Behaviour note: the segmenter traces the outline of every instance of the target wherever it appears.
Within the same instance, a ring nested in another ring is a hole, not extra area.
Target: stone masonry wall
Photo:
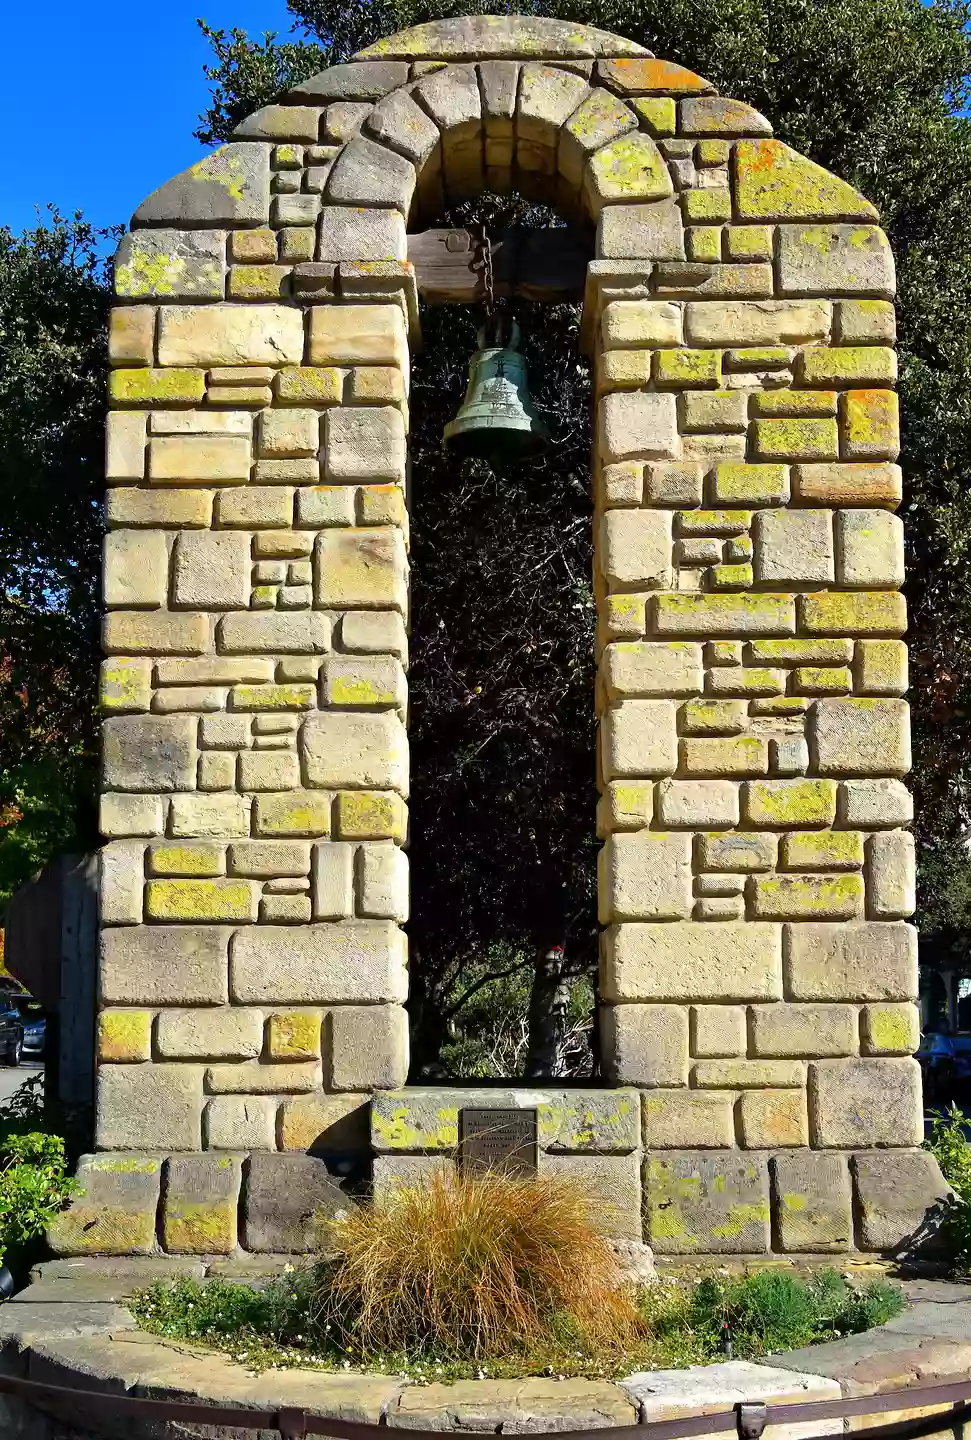
[[[870,203],[771,136],[769,121],[689,72],[613,37],[548,21],[485,19],[418,27],[308,81],[240,125],[237,138],[147,198],[118,250],[112,323],[105,602],[101,999],[97,1135],[83,1225],[63,1221],[59,1248],[228,1251],[261,1224],[257,1213],[304,1154],[362,1155],[369,1094],[402,1086],[407,1072],[405,939],[408,349],[421,340],[405,231],[464,194],[514,186],[597,231],[583,324],[596,369],[596,591],[599,617],[601,1014],[609,1082],[640,1091],[646,1236],[657,1249],[840,1249],[883,1242],[859,1217],[889,1176],[924,1175],[918,1065],[913,890],[905,647],[892,258]],[[126,1185],[138,1190],[138,1238],[126,1240]]]

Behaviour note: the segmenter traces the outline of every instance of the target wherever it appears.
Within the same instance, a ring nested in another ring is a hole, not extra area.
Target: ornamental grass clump
[[[334,1258],[318,1267],[310,1317],[317,1332],[324,1331],[364,1362],[377,1356],[402,1353],[471,1361],[564,1350],[605,1353],[626,1349],[645,1332],[645,1324],[624,1284],[621,1267],[602,1227],[603,1204],[576,1185],[558,1178],[513,1179],[493,1172],[469,1179],[442,1173],[418,1188],[397,1187],[377,1204],[359,1208],[326,1225],[325,1244]]]

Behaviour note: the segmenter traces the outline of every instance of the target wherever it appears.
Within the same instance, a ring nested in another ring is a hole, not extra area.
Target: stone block
[[[805,1090],[806,1066],[800,1062],[789,1060],[761,1060],[745,1058],[698,1060],[692,1067],[692,1083],[695,1088],[744,1090],[791,1089]]]
[[[844,386],[849,384],[882,386],[895,384],[898,376],[897,356],[891,348],[874,345],[855,347],[814,347],[814,353],[808,350],[801,353],[798,369],[801,381],[808,385],[823,385]],[[832,393],[831,397],[835,403],[836,396]]]
[[[257,653],[309,655],[325,653],[330,647],[332,621],[327,615],[311,612],[228,614],[218,622],[217,639],[220,650],[227,653],[243,655]]]
[[[66,1209],[54,1216],[47,1228],[47,1241],[56,1255],[80,1255],[104,1253],[111,1255],[147,1255],[156,1252],[156,1221],[160,1195],[162,1162],[161,1158],[136,1153],[87,1155],[80,1158],[76,1174],[81,1190]]]
[[[390,608],[404,611],[407,603],[406,559],[402,532],[396,528],[367,527],[362,529],[326,531],[318,535],[314,555],[315,587],[318,604],[339,608]]]
[[[109,793],[100,796],[99,815],[99,828],[101,835],[108,839],[119,837],[148,837],[161,834],[164,823],[163,802],[161,796]]]
[[[305,1254],[319,1249],[321,1237],[318,1227],[320,1222],[335,1219],[353,1209],[356,1202],[343,1192],[322,1161],[309,1155],[257,1153],[251,1155],[244,1188],[244,1243],[247,1249],[259,1253],[286,1254]]]
[[[641,1241],[642,1235],[640,1155],[637,1151],[627,1155],[560,1155],[543,1151],[539,1157],[539,1174],[552,1174],[576,1185],[595,1203],[598,1220],[607,1236],[615,1239]]]
[[[598,559],[600,567],[610,587],[647,589],[663,587],[671,583],[671,516],[669,512],[651,509],[609,510],[601,519]]]
[[[886,830],[869,837],[866,843],[867,912],[874,918],[883,920],[908,918],[916,909],[916,858],[914,837],[904,830]]]
[[[755,514],[753,526],[755,578],[762,583],[814,584],[832,582],[834,574],[832,515],[829,511],[809,509],[761,510]]]
[[[185,715],[162,716],[141,715],[127,715],[108,718],[103,724],[102,771],[102,788],[140,792],[188,790],[194,786],[197,754],[195,717]]]
[[[208,619],[201,613],[172,614],[160,611],[151,612],[111,611],[105,615],[102,628],[102,647],[106,654],[202,654],[206,650],[208,635]]]
[[[100,992],[102,1005],[201,1005],[225,1003],[227,999],[227,955],[228,933],[219,927],[140,926],[133,929],[104,929],[100,938]]]
[[[313,366],[354,365],[392,365],[405,368],[408,354],[404,319],[400,308],[397,304],[317,305],[310,311],[309,363]]]
[[[857,1211],[858,1243],[861,1249],[886,1253],[904,1248],[926,1247],[940,1230],[951,1192],[942,1176],[936,1158],[920,1149],[911,1151],[896,1150],[886,1154],[857,1154],[850,1160]]]
[[[830,505],[848,504],[881,505],[892,509],[900,504],[902,497],[902,479],[900,466],[858,463],[854,464],[800,464],[793,468],[793,492],[803,502]]]
[[[746,1149],[774,1149],[804,1147],[809,1142],[806,1093],[801,1089],[749,1090],[742,1093],[739,1100],[739,1128],[741,1144]]]
[[[677,767],[676,705],[670,700],[633,699],[624,701],[607,711],[602,720],[602,760],[605,779],[632,776],[672,775]]]
[[[735,195],[739,218],[746,220],[778,220],[782,221],[848,219],[876,220],[875,208],[849,185],[779,141],[768,139],[739,141],[734,151]]]
[[[545,146],[555,148],[562,128],[567,120],[590,94],[584,77],[547,65],[528,64],[523,67],[517,104],[516,125],[517,137]]]
[[[793,1000],[874,1001],[914,999],[917,993],[916,931],[908,925],[872,921],[864,924],[844,925],[822,924],[790,925],[786,927],[785,944],[786,994]]]
[[[676,399],[675,395],[643,392],[617,392],[603,397],[598,404],[598,450],[602,459],[609,462],[633,457],[653,459],[672,458],[678,454]]]
[[[115,405],[192,405],[202,401],[205,394],[205,373],[202,369],[178,368],[139,368],[114,369],[109,375],[109,399]]]
[[[353,846],[343,842],[324,842],[314,846],[311,877],[312,908],[314,919],[341,919],[354,915],[353,868],[354,853]]]
[[[674,193],[670,174],[656,143],[644,132],[635,132],[615,139],[594,153],[588,162],[584,179],[584,197],[590,211],[598,216],[603,206],[615,203],[630,204],[668,199]]]
[[[266,793],[256,795],[254,830],[257,835],[292,838],[313,838],[330,833],[333,794],[303,790],[296,790],[276,794]]]
[[[813,763],[821,775],[870,776],[901,776],[907,773],[911,764],[909,708],[904,700],[889,698],[855,698],[820,699],[812,705],[809,716],[809,742]]]
[[[893,304],[888,301],[862,299],[844,301],[836,307],[835,335],[840,345],[894,345],[896,338],[896,316]]]
[[[207,1059],[218,1058],[235,1059],[254,1058],[260,1055],[263,1041],[263,1018],[259,1011],[233,1007],[217,1009],[166,1010],[159,1015],[156,1030],[156,1043],[159,1056],[164,1059]]]
[[[754,1005],[750,1011],[753,1054],[758,1057],[835,1057],[853,1055],[857,1049],[857,1012],[849,1005],[805,1004]]]
[[[106,517],[109,527],[124,525],[151,527],[165,525],[208,528],[211,522],[213,495],[211,491],[176,489],[155,491],[126,486],[120,489],[109,489],[106,499]]]
[[[816,461],[837,460],[839,456],[838,428],[835,419],[797,418],[757,419],[752,422],[752,443],[757,459],[771,461]]]
[[[680,1152],[647,1155],[644,1168],[646,1216],[646,1238],[657,1253],[725,1253],[762,1254],[770,1248],[770,1212],[767,1161],[762,1157]]]
[[[712,481],[712,499],[718,505],[773,505],[787,502],[789,497],[789,474],[787,466],[774,464],[756,464],[724,462],[715,465]],[[770,511],[756,515],[756,521],[763,520],[767,515],[772,517],[794,513],[785,511],[778,512]],[[744,392],[731,391],[725,392],[733,402],[745,399]],[[779,537],[784,543],[789,537],[784,535]]]
[[[408,1070],[409,1048],[408,1015],[400,1005],[339,1006],[331,1011],[328,1018],[327,1051],[329,1062],[329,1088],[339,1091],[370,1091],[374,1089],[394,1090],[405,1083]]]
[[[737,785],[727,780],[705,780],[697,781],[663,780],[658,788],[658,813],[662,823],[673,828],[714,828],[737,825],[739,820],[739,793]]]
[[[358,207],[391,206],[408,216],[416,184],[415,166],[409,160],[386,147],[358,134],[345,145],[331,170],[327,185],[327,199],[339,204]]]
[[[689,642],[672,641],[663,643],[619,642],[605,646],[602,658],[602,672],[608,695],[615,698],[686,695],[697,694],[702,690],[703,676],[700,645]]]
[[[153,362],[156,313],[153,307],[142,305],[129,306],[114,305],[110,313],[108,343],[110,363],[114,366],[150,367]],[[144,417],[131,416],[130,419],[144,421]],[[144,435],[144,422],[141,427]]]
[[[232,794],[196,794],[172,796],[170,803],[170,830],[173,837],[183,838],[233,839],[249,834],[251,805],[249,797]]]
[[[201,1149],[202,1070],[199,1065],[142,1063],[133,1065],[116,1064],[105,1067],[100,1071],[96,1095],[95,1141],[100,1150],[124,1150],[136,1147],[147,1150],[188,1151]]]
[[[348,786],[390,788],[403,792],[407,791],[407,737],[400,718],[393,712],[359,713],[336,711],[311,715],[302,725],[301,746],[306,781],[311,787]]]
[[[288,751],[267,751],[245,752],[238,757],[238,783],[241,790],[260,792],[279,792],[300,789],[300,773],[298,756]]]
[[[144,412],[113,411],[106,417],[105,478],[109,485],[115,482],[128,480],[141,481],[145,475],[146,461],[146,416]],[[110,522],[116,524],[123,523],[116,511],[108,516]]]
[[[176,541],[174,565],[174,592],[176,603],[214,609],[249,607],[251,583],[250,535],[231,532],[191,532],[179,534]]]
[[[721,434],[745,431],[747,424],[748,398],[744,391],[715,390],[711,391],[685,391],[681,397],[681,427],[684,432],[717,432]],[[723,479],[719,485],[719,476],[722,471],[745,471],[749,466],[718,465],[715,471],[715,499],[720,503],[726,499],[725,491],[730,488]],[[754,498],[750,488],[743,483],[739,488],[741,503],[753,503]],[[770,500],[775,502],[788,496],[787,472],[783,471],[786,482],[784,496],[773,490]],[[757,470],[763,467],[750,467]]]
[[[151,1059],[151,1041],[153,1014],[150,1010],[124,1009],[102,1010],[98,1016],[97,1056],[99,1063],[117,1063],[145,1061]]]
[[[795,633],[795,604],[792,596],[781,594],[703,594],[681,593],[659,595],[655,601],[655,627],[659,635],[692,635],[703,638],[720,636],[737,637],[768,635],[790,635]]]
[[[601,322],[602,341],[605,350],[678,345],[682,344],[682,305],[667,301],[638,299],[612,301],[605,306]],[[610,210],[607,215],[618,211]]]
[[[914,814],[912,797],[900,780],[886,779],[847,780],[840,784],[838,795],[838,812],[841,824],[866,828],[892,827],[911,824]]]
[[[861,640],[856,644],[854,670],[855,688],[858,693],[877,695],[902,696],[909,687],[908,656],[907,647],[904,642],[893,640]]]
[[[748,873],[772,870],[776,862],[778,842],[776,836],[755,834],[742,831],[723,835],[715,834],[701,835],[699,842],[699,865],[702,871],[711,871],[735,873]]]
[[[266,223],[269,210],[270,147],[265,144],[241,141],[222,145],[158,188],[139,205],[131,219],[134,226],[154,226],[172,223],[194,227],[207,225],[228,226]]]
[[[715,777],[724,776],[740,777],[763,774],[768,771],[768,746],[766,740],[756,736],[739,736],[726,739],[685,739],[680,742],[680,768],[686,775]]]
[[[650,782],[638,783],[611,782],[606,785],[598,803],[598,834],[602,837],[616,830],[638,830],[650,824],[654,809],[654,785]]]
[[[222,491],[217,495],[218,520],[219,526],[251,529],[262,527],[290,527],[293,515],[293,489],[277,486],[258,486],[252,485]]]
[[[397,407],[340,407],[327,412],[325,424],[325,475],[330,483],[346,483],[354,481],[377,481],[400,482],[404,476],[406,456],[404,421]]]
[[[324,206],[318,224],[317,261],[345,263],[350,259],[358,261],[387,261],[400,262],[408,259],[404,217],[396,210],[376,208],[355,208]],[[407,101],[405,94],[395,100]],[[374,307],[359,307],[366,310]]]
[[[226,235],[220,230],[143,229],[130,232],[122,237],[114,258],[115,293],[122,298],[223,299],[226,274]],[[145,363],[152,363],[150,353]]]
[[[724,347],[758,347],[800,344],[828,339],[831,327],[832,305],[824,300],[789,301],[759,300],[690,301],[685,308],[685,335],[691,344]]]
[[[909,1055],[917,1050],[920,1040],[920,1016],[917,1007],[909,1003],[869,1004],[862,1009],[860,1018],[861,1038],[861,1053],[868,1056]]]
[[[268,104],[246,117],[234,130],[235,135],[265,139],[316,142],[318,138],[321,111],[305,105]],[[277,144],[274,148],[274,164],[282,168],[290,168],[294,162],[299,169],[302,147]],[[295,151],[295,160],[291,160],[291,156]]]
[[[752,878],[747,889],[751,914],[763,919],[851,920],[862,916],[864,905],[864,881],[861,875],[853,873],[837,875],[783,875]]]
[[[772,1179],[773,1215],[777,1248],[790,1253],[841,1253],[853,1247],[852,1197],[846,1159],[842,1156],[803,1152],[773,1157],[769,1162]]]
[[[408,859],[404,851],[391,841],[362,845],[357,852],[357,871],[358,913],[363,917],[392,919],[404,924],[409,916]]]
[[[899,424],[899,408],[896,394],[888,388],[873,389],[855,389],[844,392],[840,398],[841,458],[850,461],[896,460],[900,447]]]
[[[603,1006],[600,1016],[603,1064],[613,1084],[628,1084],[647,1089],[686,1086],[688,1076],[688,1013],[685,1007],[674,1005],[623,1004]]]
[[[777,232],[777,272],[781,295],[865,295],[890,299],[894,294],[895,280],[893,259],[887,237],[874,225],[818,225],[781,225]]]
[[[142,921],[142,894],[144,878],[144,846],[136,841],[126,840],[115,842],[104,847],[99,854],[99,875],[100,917],[102,925],[136,925]]]
[[[900,587],[904,582],[903,522],[897,516],[883,509],[844,509],[835,518],[837,579],[841,585],[875,589]]]
[[[321,1068],[319,1063],[277,1063],[271,1064],[249,1061],[241,1063],[223,1063],[210,1065],[205,1072],[206,1091],[210,1094],[237,1093],[248,1094],[302,1092],[313,1092],[321,1087]]]
[[[297,84],[289,91],[290,98],[303,104],[317,105],[323,100],[376,100],[405,83],[409,77],[407,64],[394,61],[370,59],[366,61],[332,66]],[[328,124],[330,119],[329,112],[334,106],[328,106]]]
[[[852,869],[860,869],[863,863],[863,836],[857,831],[825,830],[797,832],[783,837],[780,854],[781,869],[818,871]]]
[[[623,1003],[631,1001],[752,1001],[782,999],[781,926],[755,921],[740,924],[687,922],[677,923],[628,923],[611,927],[604,935],[601,970],[601,994],[604,1000]]]
[[[919,1064],[912,1059],[876,1059],[813,1061],[809,1067],[809,1108],[812,1144],[815,1148],[846,1149],[891,1146],[919,1146],[923,1138],[923,1112]]]
[[[237,1247],[237,1212],[241,1181],[241,1161],[237,1155],[172,1156],[166,1164],[162,1225],[162,1243],[167,1252],[177,1254],[231,1254]]]
[[[394,91],[381,99],[368,116],[364,128],[376,140],[401,153],[420,168],[437,149],[440,139],[438,128],[425,112],[406,91]],[[346,248],[334,254],[320,255],[321,259],[345,260],[349,258],[406,260],[406,252],[371,256],[361,255],[353,248]],[[402,241],[404,238],[404,225],[402,216]]]
[[[280,304],[227,304],[205,306],[162,306],[159,313],[158,358],[160,366],[278,366],[284,363],[299,364],[303,361],[304,339],[302,311]]]
[[[798,596],[798,608],[803,629],[810,634],[896,636],[903,635],[907,627],[906,604],[903,595],[886,592],[819,592]]]
[[[679,206],[673,198],[634,204],[612,204],[603,207],[598,217],[596,250],[597,256],[606,259],[682,260],[685,256],[684,229]],[[670,343],[680,343],[679,333]],[[644,303],[640,302],[614,302],[619,303]]]
[[[275,1149],[275,1120],[277,1105],[275,1099],[256,1096],[225,1095],[207,1100],[203,1116],[204,1143],[208,1150],[258,1151]]]
[[[688,1144],[693,1149],[729,1149],[735,1146],[734,1112],[735,1094],[710,1091],[682,1090],[655,1090],[642,1096],[642,1135],[644,1148],[651,1150],[681,1149]]]
[[[631,919],[684,919],[690,916],[692,906],[691,887],[691,836],[644,830],[633,833],[622,833],[610,836],[600,853],[598,868],[598,889],[600,920],[602,924]]]
[[[739,1007],[723,1005],[696,1005],[691,1008],[691,1055],[695,1058],[726,1058],[744,1056],[747,1047],[746,1011]]]
[[[250,476],[250,442],[248,437],[228,435],[177,434],[153,437],[149,443],[149,478],[156,484],[182,484],[195,483],[216,484],[246,481]]]
[[[407,689],[403,669],[395,657],[384,655],[352,657],[334,656],[324,662],[322,670],[324,700],[326,705],[344,708],[366,708],[393,707],[403,710],[407,700]]]
[[[280,1111],[280,1143],[283,1150],[309,1151],[317,1156],[359,1154],[368,1150],[368,1118],[369,1096],[365,1094],[311,1095],[293,1096],[285,1101]]]
[[[748,724],[748,707],[744,700],[714,700],[706,698],[688,702],[681,707],[680,721],[682,733],[686,735],[736,735],[744,731]]]
[[[230,959],[230,984],[234,1002],[244,1004],[377,1004],[403,1001],[407,994],[405,968],[406,943],[404,934],[392,922],[369,920],[292,926],[262,926],[239,929],[233,936]]]

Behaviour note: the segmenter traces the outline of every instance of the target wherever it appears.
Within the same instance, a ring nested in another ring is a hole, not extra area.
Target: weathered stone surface
[[[341,1190],[321,1160],[305,1155],[256,1153],[251,1156],[244,1191],[244,1242],[248,1250],[266,1253],[306,1253],[320,1244],[319,1220],[333,1219],[355,1207],[355,1201]]]
[[[334,711],[311,715],[302,725],[301,746],[307,783],[314,787],[358,786],[394,789],[405,793],[407,789],[407,739],[401,720],[394,712],[358,713]]]
[[[761,582],[801,584],[824,584],[834,580],[832,516],[829,511],[808,509],[764,510],[756,513],[753,526],[755,578]]]
[[[916,907],[916,859],[914,838],[909,832],[892,830],[879,833],[870,837],[867,842],[867,901],[869,913],[877,919],[903,919],[912,915]]]
[[[329,201],[352,206],[391,205],[407,216],[413,195],[416,181],[415,168],[411,161],[394,151],[363,136],[357,136],[344,147],[330,172],[326,194]]]
[[[330,649],[331,623],[329,616],[307,611],[301,612],[258,613],[227,615],[219,621],[217,629],[219,648],[231,654],[274,653],[306,655],[321,654]]]
[[[161,366],[260,366],[302,363],[304,350],[303,317],[299,310],[277,304],[248,305],[242,304],[220,304],[209,306],[161,306],[159,316],[158,359]]]
[[[808,1153],[775,1156],[770,1162],[773,1188],[774,1218],[779,1247],[785,1251],[799,1253],[839,1253],[851,1247],[853,1242],[852,1198],[846,1160],[842,1156]]]
[[[595,28],[538,16],[486,16],[470,15],[429,22],[409,28],[377,41],[361,52],[358,58],[461,60],[493,57],[559,57],[569,61],[598,56],[648,56],[649,52],[634,42]]]
[[[806,1096],[801,1087],[792,1089],[759,1088],[744,1091],[738,1099],[738,1126],[741,1145],[746,1149],[781,1149],[787,1147],[805,1147],[808,1142],[808,1125]]]
[[[602,764],[605,778],[633,776],[671,775],[677,767],[676,709],[673,701],[632,699],[623,701],[608,711],[602,721]]]
[[[900,587],[904,582],[903,522],[887,510],[853,509],[838,512],[835,525],[837,578],[842,585],[875,589]]]
[[[226,277],[226,238],[224,232],[217,230],[152,229],[129,232],[120,242],[114,258],[115,293],[121,298],[140,299],[159,297],[171,299],[223,299]],[[151,344],[141,363],[151,364]],[[138,363],[138,357],[128,355],[129,363]],[[142,311],[145,315],[155,319],[151,311]]]
[[[564,1155],[541,1151],[538,1166],[540,1174],[554,1174],[579,1186],[596,1204],[604,1233],[612,1238],[640,1242],[642,1234],[640,1157],[637,1152],[626,1155]]]
[[[275,1148],[275,1127],[276,1101],[258,1096],[225,1095],[207,1101],[203,1115],[203,1131],[205,1147],[210,1150],[271,1150]]]
[[[408,77],[408,66],[402,63],[395,63],[388,58],[360,63],[343,64],[330,67],[292,87],[288,94],[288,99],[311,105],[330,100],[376,100],[405,83]]]
[[[283,1150],[308,1151],[321,1155],[364,1152],[368,1147],[369,1094],[344,1094],[335,1095],[315,1094],[294,1096],[283,1104],[280,1116],[280,1143]]]
[[[261,1052],[263,1038],[263,1018],[261,1012],[235,1007],[217,1009],[165,1010],[158,1017],[156,1039],[159,1057],[167,1059],[254,1058]]]
[[[606,1000],[627,1002],[637,1000],[765,1000],[782,998],[781,955],[781,927],[761,921],[736,925],[683,922],[679,924],[628,923],[610,927],[604,934],[601,970],[601,994]]]
[[[135,1005],[200,1005],[226,1003],[227,998],[227,957],[228,933],[221,927],[180,926],[141,926],[134,929],[104,929],[100,942],[100,989],[102,1004]]]
[[[777,232],[777,269],[781,293],[788,295],[827,295],[831,296],[861,294],[889,299],[894,295],[895,283],[893,259],[887,239],[881,230],[871,225],[782,225]]]
[[[407,1075],[409,1052],[408,1016],[399,1005],[338,1006],[329,1015],[330,1086],[337,1091],[358,1091],[376,1089],[394,1089],[404,1084]]]
[[[919,1145],[923,1137],[923,1116],[919,1065],[911,1059],[814,1061],[809,1068],[809,1098],[812,1145],[817,1148],[855,1148]]]
[[[512,1089],[484,1089],[472,1087],[409,1088],[395,1092],[374,1094],[371,1103],[371,1143],[377,1153],[454,1151],[459,1139],[459,1111],[464,1107],[536,1108],[538,1113],[538,1137],[541,1148],[563,1154],[591,1154],[628,1153],[638,1146],[639,1101],[636,1093],[628,1090],[533,1090],[523,1086]]]
[[[628,1084],[651,1089],[686,1085],[688,1070],[688,1016],[685,1008],[674,1005],[628,1005],[605,1006],[601,1013],[602,1054],[607,1073],[615,1083]]]
[[[909,706],[901,699],[842,698],[817,700],[810,710],[809,741],[813,761],[820,774],[856,776],[905,775],[911,766]]]
[[[149,1254],[156,1246],[156,1215],[160,1198],[161,1160],[151,1155],[131,1154],[81,1156],[76,1175],[83,1192],[73,1199],[69,1207],[55,1216],[48,1226],[47,1240],[56,1255],[81,1255],[101,1252],[121,1254]]]
[[[821,924],[786,925],[785,930],[785,959],[786,993],[793,1000],[873,1001],[914,999],[917,994],[917,950],[915,930],[910,925],[881,922],[847,925]]]
[[[321,111],[306,105],[291,105],[269,104],[247,116],[235,129],[232,134],[250,138],[314,142],[318,139]],[[277,157],[282,147],[277,146]],[[299,165],[300,149],[297,153]]]
[[[317,259],[326,262],[346,262],[350,257],[363,261],[403,261],[408,257],[404,218],[398,211],[374,208],[327,206],[321,212],[318,229]]]
[[[857,219],[877,219],[875,208],[849,185],[777,140],[765,139],[753,141],[741,140],[734,149],[735,199],[739,218],[746,220]]]
[[[111,1150],[133,1149],[186,1151],[199,1150],[201,1142],[202,1068],[193,1064],[110,1065],[100,1072],[96,1102],[95,1140],[98,1149]]]
[[[180,791],[194,788],[197,755],[196,742],[196,722],[191,716],[167,716],[132,715],[108,718],[103,725],[102,782],[104,788],[141,792]]]
[[[315,925],[246,927],[235,932],[231,946],[230,979],[233,998],[237,1003],[330,1004],[398,1002],[406,998],[404,934],[392,923],[380,920]]]
[[[734,1110],[735,1096],[730,1092],[686,1090],[653,1090],[642,1097],[642,1139],[646,1149],[681,1149],[688,1144],[693,1149],[730,1149],[735,1143]]]
[[[515,1380],[461,1381],[451,1384],[432,1384],[419,1389],[404,1390],[387,1412],[386,1423],[391,1428],[464,1432],[479,1430],[483,1424],[501,1427],[501,1433],[525,1433],[576,1428],[590,1429],[632,1425],[636,1411],[619,1387],[607,1381],[583,1379],[563,1380]]]
[[[676,398],[669,394],[640,392],[617,392],[604,397],[598,405],[598,444],[604,461],[617,461],[632,457],[656,459],[675,456],[677,452]]]
[[[683,1152],[648,1154],[644,1168],[646,1216],[646,1237],[657,1253],[765,1253],[770,1245],[769,1224],[770,1213],[767,1162],[762,1157]]]
[[[646,831],[611,835],[600,852],[598,868],[599,921],[604,925],[616,921],[642,919],[687,919],[691,912],[691,840],[688,835]]]
[[[925,1151],[917,1150],[877,1154],[856,1154],[850,1161],[858,1210],[860,1248],[878,1251],[894,1251],[917,1244],[926,1245],[940,1229],[950,1192],[934,1157]]]
[[[237,1213],[241,1179],[241,1162],[239,1156],[223,1155],[172,1156],[166,1164],[162,1232],[162,1242],[167,1252],[178,1254],[230,1254],[237,1243]]]
[[[728,1361],[676,1370],[661,1370],[632,1375],[617,1383],[638,1403],[640,1423],[645,1424],[731,1410],[741,1403],[788,1404],[841,1399],[842,1392],[838,1381],[811,1374],[801,1374],[764,1362]],[[790,1422],[784,1428],[788,1440],[799,1440],[818,1428],[820,1422]],[[770,1425],[770,1440],[776,1440],[778,1429]]]
[[[230,532],[187,532],[177,538],[174,554],[174,595],[177,603],[205,609],[245,608],[249,606],[252,581],[249,535]]]
[[[269,212],[270,145],[250,142],[233,142],[218,148],[157,189],[138,206],[133,217],[133,225],[173,224],[189,227],[212,225],[258,225],[267,221]]]
[[[842,1056],[854,1054],[857,1047],[857,1021],[855,1009],[848,1005],[800,1005],[787,1004],[783,1005],[755,1005],[750,1009],[753,1052],[758,1057]]]
[[[714,828],[737,825],[739,820],[739,792],[737,784],[726,780],[701,780],[695,781],[663,780],[658,787],[658,814],[662,823],[673,828]]]

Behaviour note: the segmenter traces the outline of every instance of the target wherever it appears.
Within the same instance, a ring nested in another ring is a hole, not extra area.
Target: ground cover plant
[[[969,1119],[953,1102],[947,1111],[932,1112],[931,1130],[925,1145],[938,1161],[944,1178],[953,1189],[954,1195],[945,1210],[943,1220],[944,1237],[954,1268],[961,1273],[971,1272],[971,1141],[968,1137]]]
[[[605,1207],[575,1185],[550,1176],[521,1181],[493,1175],[466,1181],[442,1174],[422,1188],[401,1188],[374,1206],[362,1206],[322,1228],[321,1245],[327,1257],[295,1266],[259,1290],[221,1280],[160,1282],[136,1295],[130,1305],[141,1328],[166,1337],[205,1343],[253,1369],[303,1366],[384,1371],[426,1380],[537,1375],[611,1377],[637,1370],[701,1364],[724,1357],[728,1340],[736,1359],[762,1355],[860,1332],[895,1316],[905,1305],[898,1288],[880,1279],[857,1285],[833,1270],[805,1279],[773,1269],[737,1279],[720,1274],[690,1281],[668,1280],[636,1292],[626,1284],[617,1258],[602,1229]]]

